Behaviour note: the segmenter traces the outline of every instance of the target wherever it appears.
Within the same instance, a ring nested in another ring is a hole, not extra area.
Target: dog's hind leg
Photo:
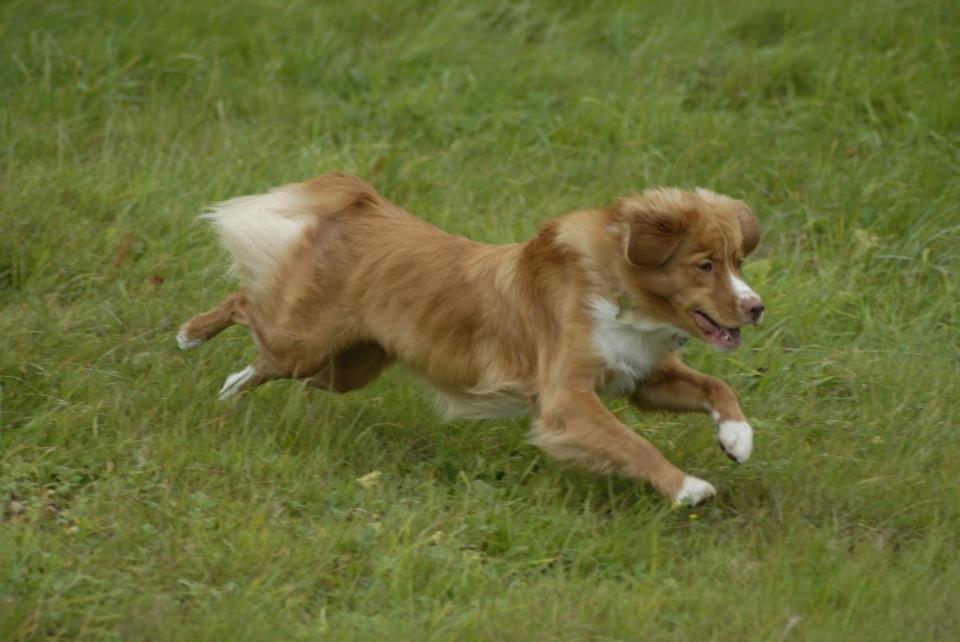
[[[372,342],[364,342],[343,350],[326,362],[319,371],[304,380],[311,385],[326,390],[343,393],[361,388],[372,382],[394,360],[379,343]]]
[[[301,358],[294,357],[283,359],[280,354],[269,352],[262,343],[257,341],[261,354],[253,364],[247,366],[241,370],[228,375],[219,392],[219,397],[221,401],[237,396],[269,381],[280,379],[304,379],[308,376],[321,370],[326,362],[323,357],[306,362]]]
[[[249,320],[245,310],[247,300],[243,292],[235,292],[222,300],[217,306],[210,310],[196,315],[180,327],[176,337],[177,343],[180,348],[185,350],[197,347],[212,338],[231,325],[237,324],[249,327]]]
[[[373,381],[394,359],[377,342],[364,342],[342,350],[333,357],[306,367],[301,361],[295,365],[280,360],[261,357],[253,364],[228,376],[219,393],[219,399],[225,400],[250,390],[268,381],[279,379],[299,379],[314,387],[339,393],[344,393],[364,387]]]
[[[220,400],[225,401],[269,381],[289,377],[278,373],[272,369],[264,360],[260,359],[255,363],[229,375],[224,382],[218,394]]]
[[[229,399],[269,381],[280,379],[294,379],[303,378],[302,372],[315,373],[323,366],[323,361],[316,361],[311,364],[296,360],[278,358],[276,354],[264,350],[263,344],[258,341],[258,346],[262,352],[253,364],[247,366],[241,370],[228,375],[219,392],[219,397],[221,401]]]
[[[239,371],[228,376],[221,388],[219,392],[219,399],[222,401],[238,395],[239,393],[262,383],[255,367],[251,365]]]

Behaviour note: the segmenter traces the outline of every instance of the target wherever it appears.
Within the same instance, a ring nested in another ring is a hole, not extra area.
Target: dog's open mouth
[[[729,350],[736,349],[741,344],[741,333],[739,328],[726,328],[717,323],[705,313],[699,310],[694,310],[693,316],[697,324],[701,330],[707,342],[719,348]]]

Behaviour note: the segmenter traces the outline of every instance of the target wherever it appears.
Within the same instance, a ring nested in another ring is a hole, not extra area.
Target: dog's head
[[[740,345],[740,326],[760,323],[764,310],[762,300],[741,278],[742,261],[756,248],[760,234],[757,220],[745,203],[704,189],[693,192],[669,188],[658,188],[620,200],[613,212],[621,238],[624,269],[619,271],[623,287],[635,304],[659,322],[668,324],[691,336],[700,338],[719,349],[732,350]]]

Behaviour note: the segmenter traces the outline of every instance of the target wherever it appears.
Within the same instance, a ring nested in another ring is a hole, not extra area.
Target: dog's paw
[[[753,443],[753,430],[746,421],[719,421],[718,428],[718,436],[721,447],[728,456],[737,463],[743,463],[751,457]]]
[[[176,341],[179,348],[183,350],[188,350],[196,347],[205,342],[201,339],[198,339],[188,336],[183,328],[181,328],[176,335]]]
[[[674,499],[675,505],[695,505],[699,504],[715,495],[716,491],[712,484],[696,477],[687,475],[684,480],[680,490]]]
[[[252,366],[248,366],[242,370],[228,376],[223,385],[219,393],[219,399],[222,401],[234,397],[242,391],[246,383],[255,376],[256,371]]]

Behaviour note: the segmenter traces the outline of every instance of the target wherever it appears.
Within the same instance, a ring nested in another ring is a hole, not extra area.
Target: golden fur
[[[322,389],[345,392],[367,385],[388,365],[399,360],[436,388],[447,412],[480,415],[519,410],[536,413],[531,440],[552,456],[647,481],[670,499],[698,502],[714,492],[708,483],[686,476],[645,439],[625,427],[599,400],[598,392],[614,384],[640,406],[710,412],[719,426],[747,425],[734,393],[722,382],[685,367],[674,352],[677,336],[703,338],[721,347],[737,347],[740,325],[758,321],[763,306],[739,278],[739,263],[758,243],[757,221],[744,203],[704,190],[653,189],[621,200],[613,208],[576,211],[548,222],[526,243],[491,245],[448,234],[392,204],[359,178],[333,174],[218,205],[210,214],[246,285],[210,311],[191,318],[177,336],[183,348],[207,341],[232,323],[250,328],[260,354],[254,365],[228,380],[224,394],[232,394],[278,378],[302,379]]]

